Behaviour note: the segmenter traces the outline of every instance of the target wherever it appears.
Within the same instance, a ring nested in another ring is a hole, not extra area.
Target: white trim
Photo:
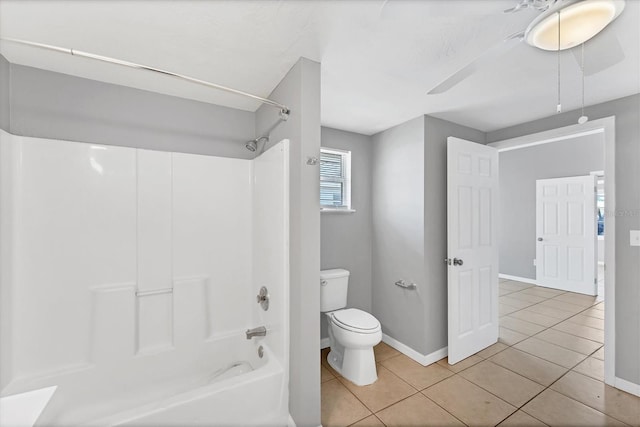
[[[342,214],[355,213],[356,211],[355,209],[347,208],[338,208],[322,207],[320,210],[321,213],[332,213]]]
[[[606,120],[612,119],[612,117],[596,120],[582,125],[573,125],[557,129],[537,133],[490,143],[486,145],[496,148],[500,152],[508,151],[556,142],[563,141],[580,137],[601,133],[605,132],[604,125]],[[586,130],[584,128],[591,128]]]
[[[604,133],[605,157],[605,193],[607,198],[606,203],[607,238],[605,240],[605,350],[605,383],[612,386],[616,387],[615,367],[615,347],[616,343],[615,330],[615,215],[616,208],[615,196],[615,116],[589,121],[584,124],[578,124],[486,144],[495,148],[500,152],[571,139],[577,137],[600,133]]]
[[[382,341],[424,366],[427,366],[438,361],[447,356],[448,352],[448,348],[446,347],[440,349],[427,355],[424,355],[406,345],[383,333],[382,336]]]
[[[534,279],[527,278],[516,276],[499,273],[499,278],[526,283],[535,285],[537,286],[538,284],[536,280]]]
[[[406,345],[383,333],[382,336],[382,341],[419,363],[424,366],[427,366],[442,359],[448,355],[447,346],[428,355],[424,355]],[[320,345],[321,349],[328,348],[330,347],[330,338],[321,338]]]
[[[606,383],[616,387],[615,366],[616,335],[615,330],[615,272],[616,268],[615,251],[615,220],[616,200],[615,183],[616,179],[615,158],[615,117],[609,117],[604,125],[605,137],[605,211],[606,230],[605,247],[605,353],[604,375]]]
[[[321,338],[320,344],[320,348],[322,349],[329,348],[330,346],[330,340],[327,336],[326,338]]]
[[[288,416],[287,425],[287,427],[296,427],[296,424],[291,415],[290,413]]]
[[[640,397],[640,384],[636,384],[618,377],[614,377],[614,387],[626,392]]]
[[[334,148],[327,147],[325,146],[320,146],[321,150],[329,153],[341,155],[348,154],[352,153],[351,152],[350,150],[346,150]]]

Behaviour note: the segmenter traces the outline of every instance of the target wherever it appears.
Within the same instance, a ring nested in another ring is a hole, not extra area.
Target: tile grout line
[[[357,400],[363,404],[365,408],[371,412],[374,416],[376,413],[388,408],[417,394],[421,392],[415,388],[415,387],[408,383],[389,369],[383,366],[380,362],[376,362],[376,365],[379,365],[388,371],[397,378],[404,383],[411,387],[415,392],[410,395],[384,407],[375,412],[370,408],[354,393],[347,387],[342,382],[339,378],[336,378]],[[350,381],[343,377],[341,377],[347,381]],[[367,417],[365,417],[360,420],[356,421],[357,422],[361,421],[361,420]],[[393,358],[391,357],[387,358],[389,359],[383,359],[386,360]]]
[[[517,342],[510,346],[513,346],[527,339],[537,335],[549,329],[551,329],[559,324],[569,320],[569,319],[582,314],[583,312],[592,308],[601,302],[597,302],[592,305],[583,309],[575,314],[559,322],[547,327],[531,322],[522,319],[516,318],[515,319],[533,324],[545,328],[543,330],[531,335],[527,338]],[[541,302],[533,304],[529,306],[516,311],[505,315],[500,317],[510,316],[512,314],[521,311],[538,304],[539,304],[545,301],[541,301]],[[599,342],[570,333],[564,331],[559,331],[574,336],[580,338],[586,339],[593,342]],[[511,331],[519,333],[523,335],[529,335],[513,329],[511,329],[505,326],[499,326],[508,329]],[[584,327],[590,327],[586,325],[577,324]],[[546,300],[554,299],[555,297]],[[599,330],[596,328],[590,328],[593,329]],[[547,343],[549,341],[543,340]],[[546,317],[552,317],[551,315]],[[563,295],[565,294],[560,294]],[[553,344],[555,343],[550,343]]]
[[[541,420],[540,420],[533,415],[528,413],[522,409],[526,405],[545,391],[551,388],[551,386],[567,375],[570,372],[574,372],[579,374],[579,372],[573,370],[586,360],[591,357],[603,347],[603,344],[600,347],[589,354],[583,359],[570,368],[564,373],[550,384],[546,386],[535,381],[519,373],[512,370],[501,365],[497,365],[513,373],[529,380],[543,387],[544,387],[541,391],[533,396],[523,404],[517,407],[516,412],[521,411],[535,419],[539,421],[545,423]],[[531,335],[527,338],[510,345],[504,342],[501,343],[508,345],[506,346],[508,347],[504,349],[491,356],[492,357],[510,348],[517,350],[538,358],[547,362],[552,363],[564,369],[568,369],[567,368],[556,363],[545,359],[514,347],[515,345],[530,338],[534,337],[549,329],[551,329],[555,326],[569,319],[579,315],[592,308],[601,302],[599,301],[587,307],[575,314],[559,322],[547,327],[541,331],[533,335]],[[554,299],[559,296],[569,294],[566,291],[565,293],[557,295],[539,302],[507,314],[500,317],[504,317],[542,303],[542,302]],[[571,397],[559,392],[555,390],[552,390],[574,401],[587,407],[597,411],[618,421],[618,419],[607,414],[603,413],[592,407],[576,400]],[[482,386],[471,381],[474,384],[479,387],[504,401],[504,400],[485,389]],[[560,331],[576,337],[586,339],[590,341],[595,342],[595,341],[566,332]],[[510,329],[505,327],[505,328],[523,335],[528,335],[521,332]],[[513,413],[500,421],[502,422],[514,414]],[[567,349],[579,354],[583,355],[584,354],[574,351],[576,350]],[[558,344],[551,343],[545,340],[542,340],[551,344],[556,345]],[[487,360],[491,362],[490,357],[484,360]],[[472,367],[470,367],[459,372],[462,372]],[[522,319],[514,318],[519,320],[526,321]],[[528,322],[536,325],[538,325],[532,322]],[[561,346],[557,346],[561,348],[566,348]],[[591,378],[590,376],[585,375],[586,377]],[[589,327],[585,325],[581,325],[581,326]],[[551,315],[546,317],[552,317]],[[544,326],[543,324],[538,326]],[[505,402],[509,404],[509,402]]]
[[[537,420],[544,423],[542,420],[540,420],[533,415],[528,413],[522,409],[530,402],[545,391],[549,389],[557,382],[564,377],[570,372],[580,373],[574,370],[575,368],[586,360],[591,357],[603,347],[602,343],[597,344],[602,344],[599,348],[589,354],[583,359],[570,368],[564,373],[550,384],[546,386],[535,381],[523,375],[508,368],[498,365],[499,366],[527,379],[531,381],[544,387],[540,392],[536,394],[522,405],[517,408],[516,412],[521,411],[532,417]],[[553,362],[514,347],[517,344],[528,339],[536,336],[547,330],[552,328],[560,323],[567,321],[572,318],[582,314],[586,311],[592,309],[603,301],[596,301],[595,303],[589,306],[584,308],[580,311],[561,321],[552,325],[533,335],[532,335],[525,339],[517,342],[511,345],[505,343],[508,347],[495,354],[497,354],[510,348],[514,348],[516,350],[521,351],[532,356],[537,357],[550,363],[560,366],[564,369],[568,369],[566,367],[556,364],[558,363]],[[563,295],[569,294],[569,291],[564,293],[560,294],[523,308],[507,314],[500,317],[504,317],[542,303],[543,302],[556,298]],[[574,399],[573,398],[555,390],[552,390],[576,402],[612,418],[618,421],[621,421],[605,413],[598,411],[597,409],[583,403]],[[565,333],[576,337],[585,339],[592,342],[597,342],[583,337],[566,332],[560,331]],[[556,345],[561,348],[566,349],[566,348],[542,339],[542,340],[551,344]],[[514,414],[510,414],[510,415],[501,421],[502,422]],[[567,349],[576,352],[574,353],[583,354],[575,351],[576,350]],[[513,331],[525,335],[527,335],[523,333],[518,331]],[[473,383],[483,389],[485,389],[480,385]],[[581,326],[588,327],[590,326],[579,324]],[[590,376],[585,375],[586,377],[591,378]],[[522,290],[530,289],[531,288],[526,288]],[[521,320],[526,322],[524,319],[518,319]],[[492,394],[494,394],[487,390],[486,391]],[[528,323],[536,324],[532,322],[528,322]],[[513,330],[505,327],[506,329]],[[551,315],[546,317],[552,317]],[[544,326],[543,324],[538,326]],[[492,357],[496,355],[492,355]],[[470,367],[465,369],[469,369]]]
[[[400,380],[413,388],[416,392],[387,406],[384,407],[375,412],[373,411],[352,392],[345,386],[349,392],[369,410],[375,416],[384,424],[384,422],[376,415],[379,413],[389,408],[418,394],[423,396],[450,415],[462,423],[464,426],[469,426],[457,417],[424,394],[423,391],[445,380],[457,375],[457,373],[449,370],[453,374],[434,383],[424,388],[419,390],[415,387],[407,382],[390,369],[381,364],[382,361],[375,364],[379,364]],[[393,356],[383,360],[388,360],[393,358],[402,356],[404,354],[400,353],[400,354]],[[365,417],[352,424],[356,423],[367,417]],[[470,366],[474,366],[478,363]]]
[[[554,384],[564,377],[570,372],[574,372],[579,374],[579,372],[572,370],[592,356],[603,347],[603,345],[589,354],[585,355],[574,350],[566,348],[542,339],[544,341],[550,344],[555,345],[561,348],[572,351],[581,355],[586,356],[571,368],[567,368],[556,363],[514,347],[519,343],[528,339],[534,337],[547,330],[552,328],[557,325],[583,313],[588,310],[593,308],[593,307],[601,302],[599,301],[587,307],[582,310],[550,326],[538,325],[538,324],[521,319],[515,318],[516,319],[539,326],[546,328],[526,338],[511,345],[501,342],[507,345],[507,348],[501,350],[484,360],[495,363],[488,359],[510,348],[517,350],[538,358],[547,362],[552,363],[564,369],[568,370],[547,386],[536,381],[501,365],[496,365],[517,375],[544,387],[541,391],[532,397],[523,404],[519,406],[514,405],[498,396],[476,383],[461,376],[464,379],[468,381],[508,404],[516,408],[516,410],[500,421],[498,424],[507,419],[515,413],[521,410],[528,415],[541,422],[543,421],[530,414],[521,409],[538,396],[548,389]],[[515,313],[526,309],[563,295],[569,294],[569,292],[564,292],[564,293],[548,298],[520,309],[500,317],[505,317]],[[595,410],[618,421],[621,421],[609,415],[601,412],[596,409],[589,406],[555,390],[551,390],[557,392],[568,398],[573,400],[578,403]],[[479,362],[453,374],[458,375],[482,362]],[[576,337],[586,339],[593,342],[595,341],[566,332],[560,331]],[[505,328],[523,335],[528,335],[503,326]],[[579,324],[581,326],[589,327],[590,326]],[[544,316],[552,318],[552,316],[544,315]],[[522,290],[530,289],[529,287]],[[512,293],[520,292],[521,291],[516,291]],[[591,378],[587,375],[584,376]]]
[[[363,407],[370,413],[350,424],[348,425],[350,426],[359,422],[372,415],[376,414],[366,405],[347,387],[342,382],[338,377],[333,378],[343,387],[345,388],[347,392],[353,396],[359,403],[363,405]]]
[[[368,417],[376,414],[360,399],[341,381],[340,382],[340,378],[334,375],[334,379],[343,387],[345,388],[348,393],[349,393],[369,411],[370,413],[362,418],[357,420],[353,423],[352,423],[348,425],[352,425],[363,420]],[[322,355],[321,353],[321,366],[322,364]],[[329,372],[333,375],[333,374],[330,370]]]
[[[537,419],[533,414],[528,413],[522,409],[523,407],[545,391],[550,390],[557,393],[562,395],[582,405],[592,409],[606,416],[614,419],[621,422],[620,420],[609,415],[579,401],[557,390],[551,389],[552,386],[563,378],[571,372],[579,374],[581,373],[572,370],[583,362],[581,361],[575,365],[555,380],[544,389],[527,401],[520,409],[528,415],[533,417]],[[591,357],[591,356],[600,349],[598,349],[586,358]],[[542,422],[542,420],[538,420]],[[626,425],[626,423],[622,423]]]
[[[433,384],[433,385],[426,388],[421,391],[420,390],[420,394],[426,398],[431,402],[451,416],[462,423],[463,425],[468,426],[470,426],[469,425],[442,406],[424,394],[424,391],[436,384]],[[455,373],[451,376],[446,378],[447,379],[451,378],[459,374]],[[441,382],[440,380],[438,383]]]
[[[590,358],[604,346],[604,344],[600,343],[598,344],[602,344],[600,347],[589,354],[582,360],[576,364],[555,380],[548,386],[525,403],[525,405],[528,403],[540,394],[548,389],[550,389],[555,392],[564,396],[580,404],[596,411],[604,415],[622,423],[626,425],[625,422],[611,415],[601,411],[600,410],[580,401],[560,391],[550,388],[555,384],[571,372],[602,383],[607,387],[607,384],[600,380],[592,377],[588,375],[575,371],[575,368]],[[591,306],[586,308],[582,311],[573,316],[577,316],[585,311],[592,308],[601,302],[597,302]],[[529,415],[535,418],[532,414],[526,413]],[[579,338],[588,339],[582,337],[576,336]],[[555,363],[556,362],[547,361],[551,363]],[[581,325],[581,326],[589,327],[585,325]],[[575,335],[567,333],[567,334],[575,336]],[[589,341],[596,342],[596,341],[589,340]],[[547,360],[542,358],[540,359]]]
[[[527,401],[522,405],[518,407],[517,411],[521,411],[525,413],[535,419],[539,421],[545,423],[541,420],[540,420],[533,415],[527,412],[523,409],[527,404],[544,392],[549,389],[557,382],[561,379],[565,377],[569,372],[574,372],[579,374],[579,372],[573,370],[586,360],[591,357],[603,347],[603,344],[600,347],[588,355],[586,357],[569,369],[559,377],[550,384],[546,386],[535,381],[521,374],[503,366],[499,365],[503,368],[508,370],[529,380],[544,387],[540,392],[536,394]],[[562,321],[546,328],[536,334],[532,335],[525,339],[511,345],[507,344],[509,346],[496,354],[497,354],[509,348],[513,348],[516,350],[521,351],[532,356],[537,357],[542,360],[552,363],[565,369],[567,368],[556,363],[545,359],[514,347],[515,345],[532,337],[536,336],[545,331],[552,328],[558,324],[568,320],[569,319],[579,315],[593,308],[602,301],[599,301],[587,307],[577,313]],[[576,402],[603,414],[603,415],[608,416],[620,422],[620,420],[605,413],[601,412],[596,409],[577,400],[558,391],[551,389],[554,391]],[[568,332],[560,331],[565,333],[576,337],[585,339],[589,341],[596,342],[592,340],[569,333]],[[546,301],[553,299],[559,296],[568,294],[568,292],[564,293],[556,296],[545,300]],[[521,311],[532,306],[542,303],[543,301],[524,308],[516,311]],[[515,312],[504,315],[506,316],[515,313]],[[508,417],[501,421],[502,422],[511,416],[512,414]],[[482,388],[483,387],[477,384],[476,385]],[[585,375],[585,377],[592,378],[586,375]],[[581,325],[581,326],[589,327],[585,325]],[[566,347],[559,346],[558,347],[564,348]],[[558,345],[553,343],[552,343],[548,342],[551,344]],[[597,342],[601,345],[602,343]],[[524,289],[529,289],[528,287]],[[546,317],[551,317],[550,315]],[[528,323],[533,323],[532,321]],[[538,326],[543,326],[542,324]],[[571,350],[570,348],[566,350]],[[544,340],[542,341],[549,342]],[[510,330],[512,329],[506,328]]]

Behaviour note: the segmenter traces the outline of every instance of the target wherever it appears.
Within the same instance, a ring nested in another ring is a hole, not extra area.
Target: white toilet
[[[327,315],[329,327],[330,346],[331,350],[327,357],[330,366],[347,379],[357,385],[368,385],[374,383],[377,379],[377,374],[373,347],[381,341],[382,335],[380,323],[374,316],[364,311],[352,308],[346,310],[349,271],[342,269],[321,270],[320,280],[321,286],[321,311]]]

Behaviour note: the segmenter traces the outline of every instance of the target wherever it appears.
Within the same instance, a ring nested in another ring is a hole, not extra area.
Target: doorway
[[[604,196],[596,213],[602,217],[602,223],[606,230],[607,237],[601,239],[601,249],[604,249],[604,256],[598,269],[601,273],[598,279],[598,283],[606,296],[604,303],[604,313],[594,313],[604,318],[604,348],[603,352],[604,362],[604,382],[615,387],[615,253],[615,216],[607,213],[615,212],[615,121],[614,116],[602,119],[596,120],[580,125],[574,125],[552,130],[488,144],[497,149],[500,153],[548,144],[560,143],[582,137],[591,137],[598,136],[604,139],[604,167],[602,171],[593,173],[602,193],[606,194],[606,212],[604,208]],[[501,281],[523,279],[519,277],[507,274],[501,274]],[[522,282],[531,285],[537,285],[537,280],[523,280]],[[505,260],[501,257],[501,269],[504,264]],[[603,298],[601,291],[599,299]]]
[[[597,257],[597,277],[598,299],[604,300],[605,294],[605,255],[606,247],[605,243],[606,235],[606,195],[604,170],[591,172],[591,175],[595,177],[596,181],[596,210],[597,232],[597,241],[596,245]]]

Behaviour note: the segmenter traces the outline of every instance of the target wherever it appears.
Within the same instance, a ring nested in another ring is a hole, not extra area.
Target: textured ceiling
[[[502,14],[502,10],[514,5],[516,0],[332,1],[48,1],[0,0],[0,35],[73,48],[171,70],[260,95],[267,96],[301,55],[322,63],[322,125],[370,135],[425,113],[485,131],[489,131],[554,114],[556,102],[556,55],[522,44],[444,94],[427,96],[427,91],[503,38],[525,28],[538,12],[528,10],[515,14]],[[252,111],[259,106],[251,100],[150,73],[3,42],[0,49],[10,62]],[[640,1],[628,0],[625,12],[604,31],[618,38],[626,56],[624,61],[586,79],[586,103],[590,105],[640,92]],[[562,103],[565,111],[580,107],[580,72],[571,52],[562,52]]]

